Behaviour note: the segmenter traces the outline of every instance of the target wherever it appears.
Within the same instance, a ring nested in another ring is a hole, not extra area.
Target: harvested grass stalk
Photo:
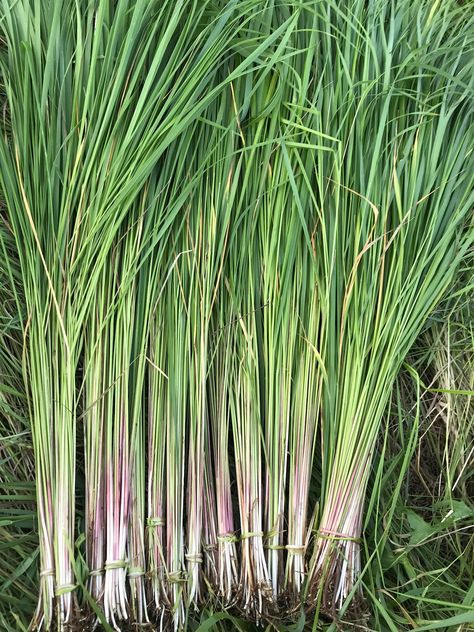
[[[439,10],[436,2],[383,1],[275,3],[120,0],[117,4],[64,1],[43,7],[37,2],[10,3],[2,1],[0,69],[11,121],[0,139],[0,183],[5,204],[0,231],[1,252],[14,263],[0,268],[14,290],[6,298],[19,312],[24,345],[21,369],[34,442],[41,558],[40,595],[34,626],[65,629],[79,614],[82,581],[81,538],[76,539],[76,441],[78,423],[84,423],[87,586],[114,628],[159,620],[178,629],[208,601],[236,607],[259,624],[279,616],[291,617],[301,608],[333,615],[346,608],[359,586],[364,503],[379,429],[396,376],[411,345],[447,289],[472,241],[473,166],[472,16],[449,0]],[[449,482],[466,468],[459,453]],[[15,405],[1,395],[1,408]]]
[[[449,2],[436,14],[426,5],[372,3],[366,8],[360,3],[353,10],[360,19],[349,21],[349,12],[329,3],[320,10],[321,48],[324,58],[332,61],[321,72],[330,72],[331,82],[319,98],[325,132],[342,139],[338,151],[328,157],[323,169],[317,174],[323,193],[320,202],[335,258],[325,275],[330,281],[328,323],[328,346],[324,354],[328,377],[322,421],[323,463],[321,514],[311,574],[315,603],[330,611],[341,607],[355,586],[360,569],[360,544],[364,499],[375,442],[392,385],[402,361],[424,323],[452,281],[460,260],[474,237],[472,233],[461,230],[471,211],[473,198],[473,166],[472,143],[473,107],[471,73],[472,19]],[[377,51],[377,62],[369,65],[365,51]],[[425,25],[415,36],[411,27],[414,19]]]
[[[7,49],[0,62],[11,118],[11,138],[1,138],[1,184],[18,250],[28,319],[26,328],[25,381],[31,394],[31,416],[37,466],[38,514],[40,518],[41,576],[37,624],[50,627],[57,603],[60,625],[66,624],[72,615],[74,582],[71,560],[74,545],[76,405],[76,374],[83,349],[81,333],[88,319],[99,278],[129,212],[163,152],[197,118],[222,88],[211,81],[240,27],[231,7],[226,7],[218,19],[207,3],[136,2],[125,0],[115,5],[68,2],[54,3],[50,11],[32,1],[23,4],[4,2],[1,28]],[[117,550],[114,559],[106,559],[106,575],[124,578],[125,571],[115,566],[125,564],[130,454],[107,441],[106,462],[108,484],[115,478],[121,495],[120,507],[115,506],[113,531],[122,541],[106,545]],[[130,340],[126,320],[133,310],[133,296],[112,316],[129,348],[107,368],[108,375],[128,375]],[[120,414],[119,428],[124,441],[130,424],[126,378],[122,376],[107,400],[107,415]],[[126,611],[124,589],[107,584],[108,617],[115,608]],[[283,31],[283,26],[243,61],[233,76],[240,76]],[[200,547],[200,510],[196,511],[196,541],[187,543],[192,553]],[[36,159],[31,160],[30,147],[37,148]],[[198,590],[196,576],[190,591]],[[108,432],[114,431],[107,416]],[[232,81],[232,72],[222,83]],[[107,458],[117,458],[113,466]]]

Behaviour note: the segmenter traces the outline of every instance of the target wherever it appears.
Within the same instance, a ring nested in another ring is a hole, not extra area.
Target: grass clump
[[[0,4],[0,85],[4,104],[0,140],[0,374],[1,482],[8,510],[0,524],[8,557],[0,564],[1,622],[8,629],[24,629],[32,613],[32,628],[65,630],[97,624],[120,631],[135,626],[205,630],[214,625],[298,629],[358,625],[370,629],[431,629],[472,623],[472,501],[472,208],[474,200],[473,15],[453,1],[370,1],[234,2],[214,1],[25,2]],[[38,562],[38,591],[33,587]]]

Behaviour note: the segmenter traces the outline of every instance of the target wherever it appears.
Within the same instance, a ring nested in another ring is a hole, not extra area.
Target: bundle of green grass
[[[301,0],[297,2],[242,0],[54,0],[0,1],[0,83],[2,102],[0,149],[0,369],[0,477],[5,494],[5,561],[0,560],[1,618],[6,630],[26,629],[19,603],[38,591],[32,629],[207,629],[229,619],[231,629],[252,624],[273,629],[336,626],[340,620],[366,625],[375,617],[379,629],[436,629],[440,610],[396,608],[401,582],[419,582],[412,557],[390,539],[390,525],[422,532],[422,515],[400,504],[422,418],[433,416],[429,394],[443,395],[443,415],[453,419],[444,444],[434,437],[431,446],[446,477],[437,493],[439,519],[445,526],[409,543],[417,546],[444,530],[451,546],[437,552],[454,590],[427,597],[423,585],[406,599],[445,606],[453,626],[474,622],[472,590],[445,558],[466,551],[472,447],[472,322],[471,318],[474,179],[474,13],[452,0]],[[428,327],[442,300],[451,305],[453,334]],[[393,591],[382,579],[387,557],[409,577],[393,574]],[[444,351],[430,354],[431,337],[443,337]],[[32,480],[35,484],[36,521],[31,520]],[[463,361],[451,364],[451,339]],[[453,291],[460,267],[466,284]],[[431,559],[425,576],[439,577]],[[25,443],[25,458],[18,452],[18,437]],[[453,316],[462,300],[463,321]],[[40,544],[36,578],[35,536]],[[10,579],[12,559],[22,560]],[[390,433],[398,414],[398,435]]]

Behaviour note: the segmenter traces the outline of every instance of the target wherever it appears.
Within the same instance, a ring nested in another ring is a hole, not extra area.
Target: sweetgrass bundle
[[[363,520],[372,464],[394,384],[412,345],[449,289],[472,244],[474,187],[473,15],[452,0],[407,2],[307,0],[300,2],[212,1],[144,2],[140,0],[35,2],[4,0],[0,17],[0,81],[4,100],[0,144],[0,219],[2,326],[0,365],[12,367],[1,379],[2,428],[15,427],[15,408],[28,417],[33,448],[40,558],[37,607],[32,628],[126,629],[127,624],[181,630],[204,608],[238,615],[257,624],[305,618],[316,626],[320,617],[364,614],[362,539],[371,522]],[[458,451],[450,476],[466,466]]]

